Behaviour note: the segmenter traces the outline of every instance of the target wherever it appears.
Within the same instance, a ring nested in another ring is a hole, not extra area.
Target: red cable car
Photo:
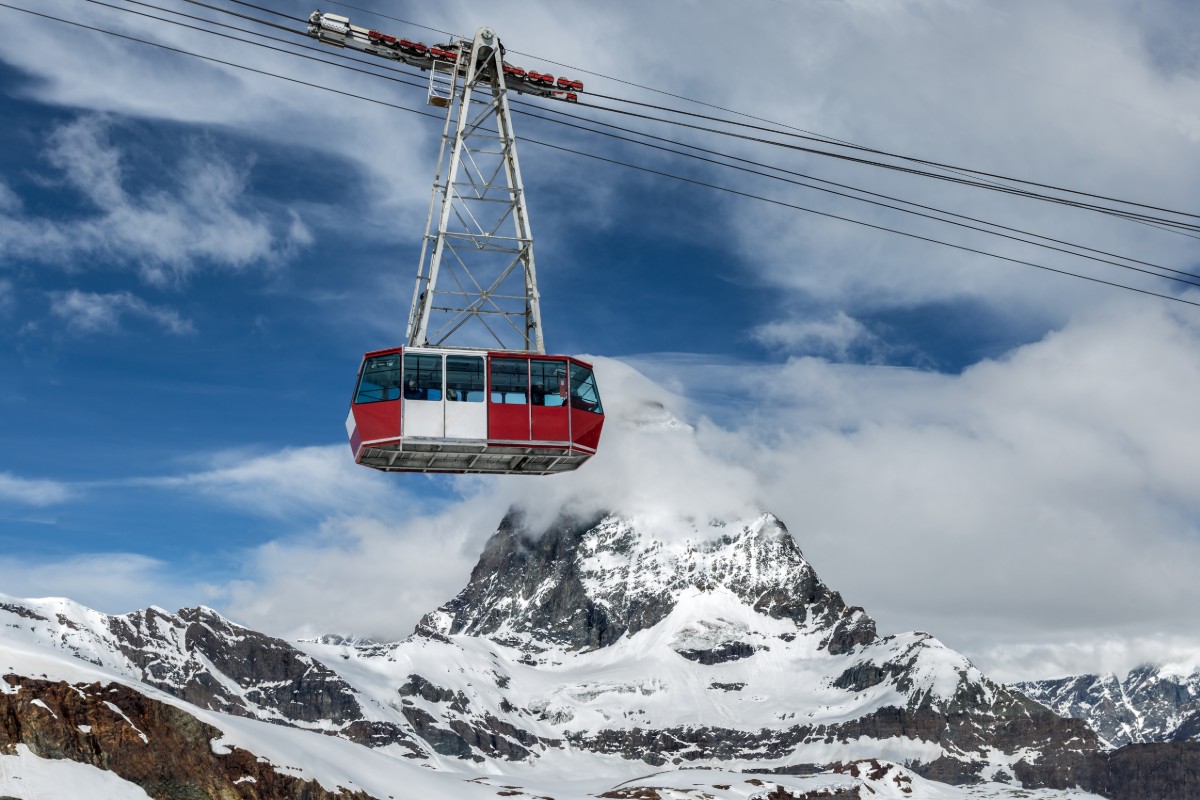
[[[399,347],[365,354],[359,373],[359,380],[346,425],[356,463],[382,470],[449,473],[550,474],[574,470],[595,453],[605,419],[591,365],[575,358],[503,351],[489,352],[455,348]]]
[[[429,103],[447,109],[439,166],[426,227],[404,346],[368,352],[363,356],[346,426],[355,463],[385,471],[543,475],[572,471],[596,454],[605,417],[591,364],[575,358],[545,354],[532,236],[506,94],[508,77],[525,87],[535,84],[555,87],[555,77],[505,65],[499,39],[490,28],[480,28],[472,40],[452,43],[453,51],[369,31],[362,41],[347,34],[349,19],[313,12],[310,34],[336,45],[367,49],[392,41],[405,52],[428,53],[435,61],[429,65]],[[473,105],[472,92],[489,93],[491,102]]]

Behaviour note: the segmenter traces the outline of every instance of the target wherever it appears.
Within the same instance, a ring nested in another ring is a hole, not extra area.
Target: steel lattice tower
[[[460,346],[545,353],[532,237],[513,132],[503,65],[503,50],[493,30],[485,27],[476,32],[473,41],[459,41],[455,58],[436,60],[430,70],[430,104],[447,108],[438,165],[407,330],[409,346],[439,346],[450,343]]]

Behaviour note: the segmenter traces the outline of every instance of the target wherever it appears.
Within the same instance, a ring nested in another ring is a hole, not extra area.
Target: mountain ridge
[[[1013,687],[1059,714],[1086,721],[1110,747],[1119,747],[1126,744],[1200,741],[1200,669],[1187,673],[1153,664],[1143,664],[1129,671],[1122,679],[1113,673],[1089,674],[1037,681],[1016,682]]]
[[[519,511],[500,523],[463,591],[419,622],[412,636],[397,642],[366,642],[333,635],[291,642],[251,631],[202,606],[170,614],[156,607],[123,615],[105,615],[66,600],[23,601],[0,597],[0,661],[59,669],[71,680],[105,678],[159,703],[169,701],[218,729],[252,730],[259,741],[285,740],[323,765],[326,747],[351,764],[387,764],[386,773],[421,766],[445,776],[478,769],[534,784],[551,774],[623,783],[650,772],[690,768],[775,776],[779,786],[836,786],[859,797],[873,774],[892,776],[869,792],[918,784],[955,798],[951,785],[982,784],[996,797],[1080,786],[1123,798],[1165,796],[1143,775],[1147,763],[1169,775],[1200,759],[1179,748],[1106,751],[1086,723],[1064,717],[989,679],[965,658],[924,632],[880,636],[871,617],[822,582],[782,522],[767,513],[741,520],[639,519],[604,513],[581,519],[564,517],[536,530]],[[79,739],[64,719],[44,719],[43,706],[64,710],[82,683],[49,685],[14,675],[7,680],[21,699],[0,751]],[[355,787],[367,785],[378,768],[357,766]],[[336,776],[321,783],[329,791],[353,782]],[[271,745],[268,758],[285,760],[286,747]],[[875,762],[849,779],[846,765]],[[102,749],[114,741],[101,736],[87,746]],[[703,791],[725,798],[715,782]],[[125,735],[120,748],[142,746]],[[773,785],[755,777],[764,793]]]

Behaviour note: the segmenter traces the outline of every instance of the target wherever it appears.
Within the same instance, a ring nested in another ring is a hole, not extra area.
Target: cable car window
[[[531,360],[531,400],[533,405],[552,406],[561,406],[566,403],[567,393],[566,363],[558,361]]]
[[[483,357],[447,355],[446,360],[446,368],[447,400],[452,401],[480,402],[484,400],[485,387],[484,368],[484,361]]]
[[[354,402],[358,404],[400,399],[400,358],[398,354],[368,358],[364,363],[358,388]]]
[[[591,370],[573,363],[570,367],[570,403],[572,407],[600,414],[603,412],[594,377]]]
[[[528,404],[528,376],[529,364],[528,359],[491,358],[491,399],[492,403],[511,404]]]
[[[405,399],[440,401],[442,397],[442,356],[433,354],[419,354],[407,353],[404,357],[404,381],[403,394]]]

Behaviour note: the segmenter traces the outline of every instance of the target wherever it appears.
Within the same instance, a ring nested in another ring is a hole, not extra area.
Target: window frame
[[[595,414],[603,415],[603,407],[593,369],[575,362],[569,362],[569,385],[568,398],[571,408]],[[584,386],[589,387],[591,394],[591,399],[578,389]],[[587,403],[594,403],[594,408],[588,408],[578,404],[577,400]],[[587,377],[577,377],[583,374]]]
[[[359,405],[391,401],[400,399],[403,384],[402,373],[401,353],[389,353],[380,355],[374,355],[365,357],[360,368],[357,385],[352,404]],[[369,374],[368,369],[372,362],[390,359],[396,359],[396,364],[394,368],[383,370],[376,370],[373,374],[394,371],[396,382],[394,386],[389,386],[384,383],[372,382],[378,388],[369,390],[364,388],[364,383],[368,380]],[[378,391],[381,396],[364,400],[364,392]]]
[[[417,400],[435,402],[441,402],[445,395],[445,359],[443,353],[404,352],[401,393],[405,400]],[[414,373],[415,389],[416,396],[411,396],[407,388],[410,380]],[[436,386],[431,380],[435,372],[437,376]],[[436,363],[436,370],[424,365]],[[438,393],[436,397],[429,396],[434,392]],[[415,364],[410,368],[410,360]]]
[[[488,381],[486,358],[480,355],[445,354],[443,369],[444,375],[446,397],[447,401],[456,402],[483,402],[486,397]],[[459,387],[459,383],[455,384],[456,388],[451,388],[450,378],[452,370],[451,365],[452,361],[465,362],[477,362],[478,366],[477,372],[473,370],[466,373],[471,381],[470,387],[465,389]],[[466,396],[473,392],[479,392],[479,397],[475,400],[469,400]]]

